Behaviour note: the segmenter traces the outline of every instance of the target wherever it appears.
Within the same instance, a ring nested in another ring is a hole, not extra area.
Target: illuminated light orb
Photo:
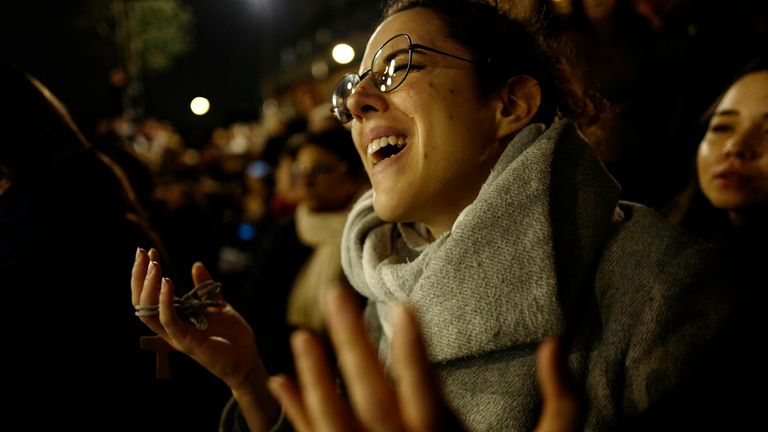
[[[335,61],[340,64],[348,64],[354,59],[355,55],[355,51],[351,46],[347,44],[342,43],[335,46],[332,51],[332,56]]]
[[[192,112],[196,115],[200,116],[204,115],[208,112],[210,108],[210,104],[209,100],[203,97],[195,97],[190,103],[190,108]]]

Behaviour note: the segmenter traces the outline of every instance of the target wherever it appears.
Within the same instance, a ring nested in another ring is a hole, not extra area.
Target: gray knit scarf
[[[433,360],[437,362],[480,354],[511,346],[534,342],[549,334],[559,333],[565,323],[557,299],[553,238],[549,204],[551,168],[554,149],[565,128],[572,134],[576,129],[571,123],[559,123],[548,129],[539,124],[531,125],[520,132],[508,146],[481,189],[475,201],[462,212],[450,232],[430,243],[425,240],[425,228],[417,223],[387,223],[377,217],[372,206],[372,190],[362,196],[351,211],[342,240],[342,266],[353,286],[370,300],[369,307],[374,307],[384,334],[378,347],[385,359],[391,334],[388,316],[389,305],[396,301],[408,302],[418,313]]]

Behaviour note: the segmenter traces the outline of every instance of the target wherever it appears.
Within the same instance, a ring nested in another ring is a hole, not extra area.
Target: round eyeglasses
[[[412,67],[414,67],[412,63],[413,51],[418,49],[443,55],[476,65],[475,61],[442,51],[425,45],[412,43],[410,36],[406,34],[398,34],[385,42],[376,52],[372,60],[371,67],[361,75],[354,73],[348,73],[339,80],[334,89],[331,100],[331,111],[341,123],[346,124],[352,120],[353,116],[347,105],[347,101],[363,79],[370,75],[377,89],[383,93],[389,92],[395,89],[403,83]]]
[[[337,170],[347,170],[347,165],[343,162],[326,162],[324,163],[320,163],[313,165],[295,163],[291,169],[291,174],[293,178],[308,177],[314,177],[321,175],[329,174]]]

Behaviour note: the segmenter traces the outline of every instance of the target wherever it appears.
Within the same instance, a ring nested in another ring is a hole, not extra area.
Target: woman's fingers
[[[282,407],[285,414],[288,420],[296,431],[301,432],[311,432],[312,430],[300,391],[291,379],[283,375],[270,377],[267,383],[270,391]]]
[[[147,271],[147,266],[149,262],[149,258],[147,253],[144,249],[138,248],[136,252],[135,261],[132,269],[131,278],[131,299],[134,306],[140,304],[140,298],[143,288]]]
[[[162,273],[159,262],[155,261],[149,261],[146,272],[140,297],[140,305],[157,305],[158,303],[160,283],[162,278]]]
[[[323,346],[319,340],[309,332],[305,330],[297,330],[291,337],[291,346],[295,361],[296,371],[306,413],[306,420],[302,422],[310,424],[313,431],[347,431],[356,430],[354,419],[350,416],[347,407],[338,390],[332,369],[329,364]]]
[[[581,402],[573,390],[566,357],[562,350],[562,343],[559,337],[553,336],[544,340],[537,349],[537,372],[543,405],[540,419],[535,432],[567,432],[579,430],[581,425]]]
[[[150,248],[150,249],[148,252],[149,258],[153,261],[159,261],[159,252],[154,248]]]
[[[152,303],[147,303],[146,300],[152,298],[151,294],[152,290],[159,284],[160,276],[159,265],[156,269],[154,266],[158,262],[159,255],[156,249],[151,248],[148,252],[138,247],[136,254],[135,261],[132,270],[131,282],[132,302],[134,306],[141,304],[158,304],[156,302]],[[157,270],[156,274],[151,274],[153,269]],[[146,292],[145,288],[151,288]],[[154,282],[155,286],[151,286]]]
[[[206,267],[200,262],[195,262],[192,267],[192,276],[193,282],[196,286],[202,284],[202,283],[212,279],[212,278]]]
[[[405,430],[434,431],[465,431],[464,427],[443,401],[438,382],[433,372],[415,314],[404,306],[395,306],[392,311],[395,329],[392,345],[393,363],[397,389],[397,396],[365,328],[357,301],[351,293],[343,289],[335,289],[326,295],[324,307],[329,332],[349,400],[344,399],[338,390],[332,369],[320,340],[308,331],[297,331],[292,335],[291,342],[298,380],[298,387],[286,377],[276,377],[270,380],[269,387],[275,398],[279,400],[288,419],[298,431],[401,431]]]
[[[394,331],[392,344],[393,364],[396,388],[403,420],[408,430],[430,431],[445,430],[463,430],[459,422],[448,409],[442,398],[440,387],[430,364],[425,344],[416,318],[413,312],[404,304],[398,304],[392,309],[393,317]]]
[[[390,380],[385,373],[371,340],[364,326],[362,314],[356,299],[348,289],[334,288],[326,295],[324,304],[329,333],[338,359],[339,366],[349,397],[355,415],[367,430],[398,430],[401,424],[399,411]]]
[[[148,263],[139,298],[138,306],[147,307],[157,307],[159,303],[160,293],[160,287],[162,279],[162,273],[159,262],[151,260],[151,254],[148,254]],[[141,316],[140,319],[152,330],[160,336],[165,337],[166,333],[164,327],[158,319],[158,313],[163,313],[158,310],[156,314]]]
[[[178,344],[181,341],[187,341],[190,333],[187,325],[177,314],[173,305],[174,299],[174,286],[171,280],[167,278],[163,278],[159,296],[159,321],[162,327],[169,337]],[[185,351],[177,346],[177,349]]]
[[[433,376],[428,360],[427,353],[414,316],[404,304],[399,304],[392,309],[393,316],[394,330],[392,345],[393,363],[397,392],[401,399],[401,406],[406,423],[411,424],[415,421],[419,423],[420,419],[432,417],[436,414],[436,402],[439,397],[439,390]],[[424,424],[422,430],[434,430],[434,425]]]
[[[140,319],[157,334],[165,338],[168,334],[167,330],[169,326],[177,326],[180,321],[173,307],[174,295],[173,285],[169,279],[162,277],[162,268],[157,260],[159,256],[157,250],[151,248],[148,253],[140,249],[137,253],[137,258],[132,273],[132,298],[135,306],[148,307],[153,306],[157,307],[157,314],[141,316]],[[138,302],[134,299],[138,295]]]

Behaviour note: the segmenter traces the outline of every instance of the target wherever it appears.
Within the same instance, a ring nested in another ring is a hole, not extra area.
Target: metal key
[[[203,313],[207,307],[218,307],[223,306],[223,302],[214,299],[220,292],[222,284],[209,280],[195,287],[180,298],[175,299],[173,304],[178,314],[201,330],[206,330],[208,322]],[[135,315],[138,316],[155,316],[159,314],[159,305],[137,305]]]

